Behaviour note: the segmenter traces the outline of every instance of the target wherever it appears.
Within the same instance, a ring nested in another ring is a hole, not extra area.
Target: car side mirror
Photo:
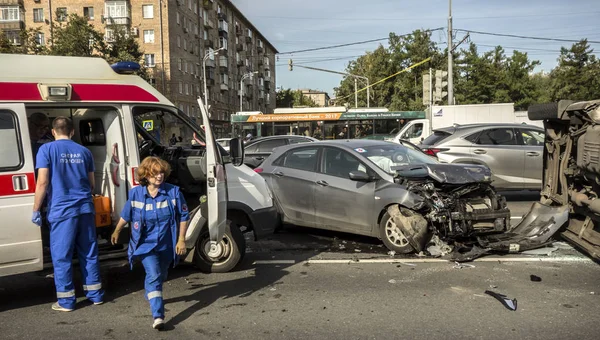
[[[229,151],[233,166],[239,166],[243,164],[244,156],[244,146],[242,140],[238,138],[234,138],[230,140],[230,151]]]
[[[356,171],[351,171],[349,174],[349,178],[354,181],[365,182],[367,182],[371,181],[371,177],[367,174],[361,171],[355,170]]]

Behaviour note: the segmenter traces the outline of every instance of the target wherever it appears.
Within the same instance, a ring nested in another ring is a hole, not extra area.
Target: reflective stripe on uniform
[[[83,289],[87,291],[101,290],[100,289],[102,288],[102,284],[100,283],[96,284],[88,285],[83,285]]]
[[[163,201],[161,202],[157,202],[156,204],[156,208],[158,209],[162,208],[166,208],[168,207],[168,203],[167,201]]]
[[[153,208],[152,204],[146,204],[145,206],[145,210],[148,211],[154,210],[153,209]]]
[[[136,208],[141,209],[144,207],[144,203],[143,202],[135,201],[131,201],[131,203],[132,207]]]
[[[172,204],[175,206],[177,206],[177,200],[176,199],[172,199]]]
[[[72,291],[64,292],[57,292],[57,298],[65,298],[74,297],[75,295],[75,290],[70,290]]]
[[[149,292],[147,295],[148,300],[156,298],[162,298],[162,291],[151,291],[153,292]]]

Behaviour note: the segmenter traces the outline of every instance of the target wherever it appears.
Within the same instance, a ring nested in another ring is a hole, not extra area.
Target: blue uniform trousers
[[[146,254],[138,255],[146,271],[145,286],[146,297],[149,302],[153,318],[160,318],[164,319],[164,306],[162,289],[163,283],[167,278],[169,266],[173,260],[173,250],[170,248],[161,251],[153,250]]]
[[[74,248],[76,248],[83,278],[83,287],[89,300],[97,303],[103,301],[104,293],[102,289],[98,256],[98,247],[96,239],[95,218],[93,214],[84,214],[51,223],[50,238],[51,255],[54,268],[54,277],[59,305],[65,308],[74,309],[76,301],[72,275],[72,261]]]

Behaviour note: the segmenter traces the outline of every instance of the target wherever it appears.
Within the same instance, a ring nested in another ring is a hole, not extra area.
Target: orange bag
[[[93,196],[93,201],[95,209],[95,223],[96,227],[102,227],[111,225],[111,208],[110,201],[109,197],[102,196],[98,195]]]

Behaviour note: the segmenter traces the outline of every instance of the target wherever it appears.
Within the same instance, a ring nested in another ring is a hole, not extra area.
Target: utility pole
[[[453,94],[453,59],[452,24],[452,0],[449,0],[449,6],[448,29],[448,86],[447,90],[448,94],[448,105],[453,105],[454,101]]]
[[[358,101],[357,84],[357,78],[354,78],[355,94],[355,108],[358,108]]]

